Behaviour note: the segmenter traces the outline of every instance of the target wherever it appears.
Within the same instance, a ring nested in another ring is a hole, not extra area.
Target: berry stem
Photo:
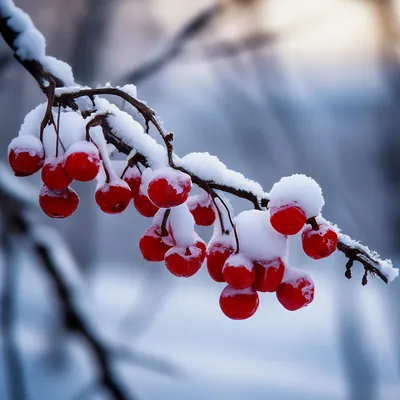
[[[168,219],[170,215],[171,211],[171,209],[167,209],[164,214],[161,226],[161,236],[163,237],[168,236],[168,231],[166,227]]]
[[[319,224],[317,222],[315,217],[312,217],[307,220],[307,223],[311,225],[312,229],[313,230],[318,231],[319,229]]]

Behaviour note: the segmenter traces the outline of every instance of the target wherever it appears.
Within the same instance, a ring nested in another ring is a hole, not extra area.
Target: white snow
[[[239,239],[239,247],[241,252],[253,261],[264,260],[271,260],[279,256],[286,265],[288,254],[288,239],[274,230],[270,224],[269,211],[251,210],[241,212],[236,216],[235,221],[237,231]]]
[[[169,218],[170,226],[172,230],[174,238],[178,247],[187,247],[193,245],[196,237],[195,232],[194,223],[194,219],[186,204],[185,203],[175,207],[171,208],[171,212]]]
[[[295,204],[302,208],[308,218],[319,215],[324,204],[324,200],[321,189],[317,182],[313,179],[304,175],[298,174],[281,178],[281,180],[274,184],[269,194],[270,203],[269,204],[269,208]]]
[[[195,175],[206,181],[212,181],[218,184],[230,186],[236,189],[241,190],[248,191],[261,198],[267,197],[260,184],[245,177],[240,173],[229,169],[215,156],[205,153],[194,152],[196,153],[190,153],[181,158],[174,156],[174,162],[176,165],[184,168]]]
[[[37,58],[45,68],[50,73],[63,81],[66,86],[72,86],[76,85],[73,74],[72,69],[69,64],[51,56],[47,56],[43,57]]]
[[[154,169],[160,168],[169,166],[168,165],[167,153],[165,147],[157,143],[157,141],[149,135],[145,134],[143,127],[127,113],[120,110],[116,106],[101,98],[96,98],[96,104],[99,110],[112,113],[108,117],[108,121],[115,136],[123,140],[126,144],[131,146],[146,158],[150,166]]]
[[[40,104],[32,110],[25,116],[24,121],[21,126],[19,132],[19,136],[29,135],[39,137],[40,131],[40,125],[45,114],[47,103]]]
[[[135,85],[131,84],[128,84],[121,87],[117,86],[116,88],[122,91],[123,91],[129,95],[135,98],[137,97],[137,88]]]
[[[29,151],[31,156],[39,155],[40,157],[44,157],[44,151],[43,146],[40,140],[33,136],[23,135],[25,136],[18,136],[12,139],[8,147],[8,155],[12,149],[16,155],[20,152],[24,152]]]
[[[94,155],[98,157],[99,153],[98,149],[94,143],[83,140],[84,141],[79,141],[72,144],[68,149],[65,154],[65,156],[67,156],[73,153],[80,152],[85,153],[90,155]]]

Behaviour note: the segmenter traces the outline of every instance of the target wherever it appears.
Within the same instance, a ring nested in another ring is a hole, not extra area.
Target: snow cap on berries
[[[307,219],[319,215],[324,204],[324,200],[321,188],[315,180],[302,174],[297,174],[290,176],[281,178],[281,180],[274,184],[269,194],[270,201],[269,208],[290,205],[297,205],[303,210],[306,215]]]

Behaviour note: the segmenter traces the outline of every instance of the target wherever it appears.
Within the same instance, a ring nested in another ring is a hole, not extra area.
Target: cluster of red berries
[[[189,174],[167,167],[152,170],[148,168],[142,173],[137,166],[128,167],[125,162],[110,161],[94,142],[82,141],[72,144],[62,156],[46,157],[42,141],[32,136],[20,136],[12,140],[9,147],[9,163],[16,176],[29,176],[40,170],[43,184],[39,197],[39,203],[44,213],[53,218],[64,218],[73,214],[78,207],[79,199],[75,191],[69,187],[73,180],[87,182],[97,178],[99,182],[95,194],[95,201],[104,213],[117,214],[125,210],[132,199],[137,211],[145,217],[154,217],[153,223],[146,231],[139,242],[140,251],[146,260],[154,262],[163,261],[170,272],[179,277],[191,277],[198,271],[205,261],[211,278],[218,282],[228,283],[220,297],[220,306],[224,314],[232,319],[246,319],[254,314],[259,304],[258,292],[275,292],[278,300],[286,309],[293,311],[308,305],[314,298],[314,285],[310,275],[286,266],[286,255],[277,253],[274,257],[254,257],[241,248],[237,235],[233,235],[232,230],[214,235],[208,246],[194,231],[194,224],[205,226],[219,226],[222,213],[217,217],[217,207],[209,193],[189,197],[193,185]],[[270,231],[287,241],[287,237],[302,232],[302,243],[305,254],[314,259],[326,258],[337,249],[338,236],[334,229],[318,215],[319,211],[310,216],[310,207],[302,205],[302,201],[278,197],[276,189],[272,196],[268,210],[254,212],[266,219]],[[268,237],[264,244],[268,246]],[[182,228],[185,224],[190,227]]]

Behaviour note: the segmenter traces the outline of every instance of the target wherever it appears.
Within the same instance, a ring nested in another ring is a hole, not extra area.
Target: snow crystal
[[[33,136],[23,135],[25,136],[20,136],[13,138],[8,147],[8,154],[12,149],[15,154],[25,151],[29,151],[31,156],[40,155],[38,156],[43,157],[44,153],[43,146],[40,140]]]
[[[304,175],[296,174],[288,177],[284,177],[278,182],[274,184],[269,194],[270,204],[269,202],[269,207],[278,207],[290,204],[298,204],[303,210],[308,218],[316,216],[321,212],[324,202],[321,189],[315,180]]]
[[[238,190],[248,191],[259,197],[267,197],[260,184],[254,181],[247,179],[243,174],[229,169],[215,156],[211,155],[208,153],[190,153],[181,158],[174,156],[174,163],[178,166],[182,167],[206,181],[212,181],[218,184],[230,186]]]
[[[270,224],[269,211],[249,210],[238,214],[235,220],[236,227],[239,239],[240,251],[253,261],[264,260],[270,260],[279,257],[286,263],[288,252],[288,239],[274,230]]]
[[[171,208],[171,211],[169,219],[170,226],[177,246],[182,247],[187,247],[192,245],[195,241],[194,219],[186,204],[184,204]]]

